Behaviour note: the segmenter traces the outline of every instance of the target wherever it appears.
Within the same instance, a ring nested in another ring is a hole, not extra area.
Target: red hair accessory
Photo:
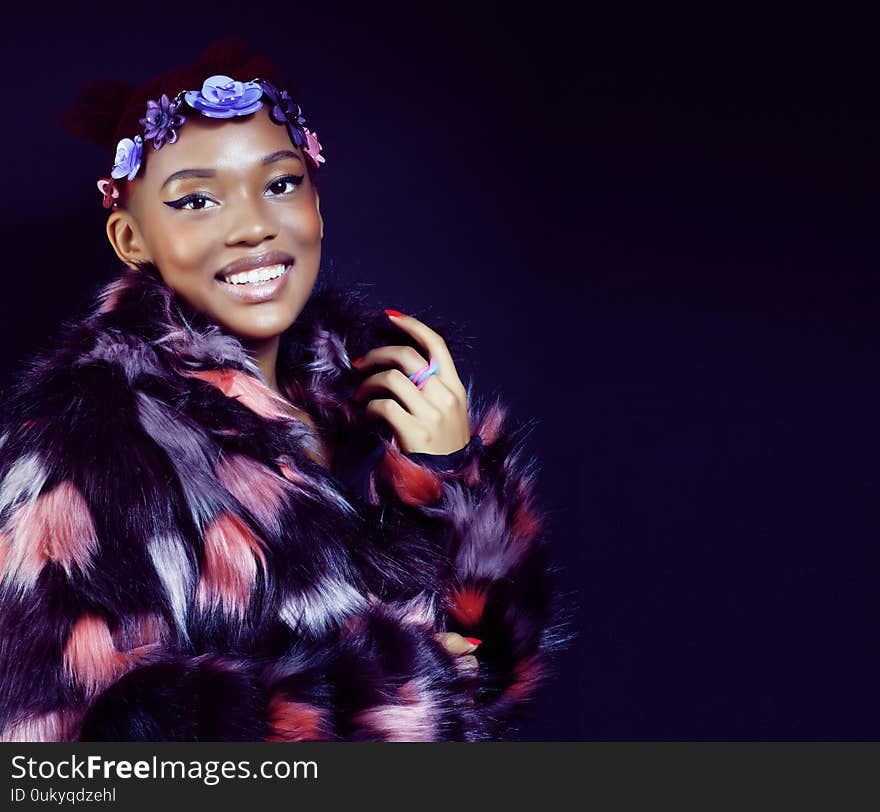
[[[115,202],[119,197],[119,190],[112,178],[102,178],[97,183],[97,187],[103,196],[103,205],[105,209],[113,208],[117,207]]]

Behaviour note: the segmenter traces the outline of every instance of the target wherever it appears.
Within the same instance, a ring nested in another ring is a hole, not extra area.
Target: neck
[[[242,343],[256,363],[270,388],[275,392],[282,395],[278,385],[276,372],[278,351],[280,342],[280,336],[275,336],[269,339],[253,341],[242,341]]]

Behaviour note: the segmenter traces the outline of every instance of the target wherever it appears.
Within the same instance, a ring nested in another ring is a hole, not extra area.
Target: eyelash
[[[183,210],[190,203],[196,200],[208,200],[212,199],[208,195],[199,193],[192,193],[174,201],[166,201],[165,205],[179,210]],[[285,175],[274,180],[269,184],[269,188],[283,182],[290,182],[296,187],[302,184],[305,175]],[[187,209],[185,210],[200,211],[205,210],[205,207],[197,209]],[[292,194],[294,190],[290,192],[281,192],[280,195],[287,194]]]

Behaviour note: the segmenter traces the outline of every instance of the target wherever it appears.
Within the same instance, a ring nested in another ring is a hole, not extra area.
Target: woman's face
[[[154,262],[166,283],[194,307],[244,341],[262,341],[278,335],[294,322],[310,295],[319,270],[323,225],[316,188],[310,182],[302,150],[293,146],[285,126],[272,122],[265,106],[251,116],[222,120],[209,119],[192,112],[178,131],[178,140],[155,151],[150,140],[144,143],[144,168],[131,184],[128,209],[133,221],[126,246],[134,251],[125,259]]]

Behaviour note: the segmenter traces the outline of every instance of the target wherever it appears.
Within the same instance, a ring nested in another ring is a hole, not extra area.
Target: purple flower
[[[124,138],[118,142],[115,160],[111,173],[112,179],[120,179],[126,176],[130,182],[137,173],[141,164],[143,139],[138,135],[134,139]]]
[[[270,116],[274,122],[281,124],[286,124],[293,144],[298,147],[304,146],[308,141],[304,127],[306,120],[302,115],[301,107],[291,99],[287,91],[280,92],[272,83],[265,79],[261,81],[263,92],[272,104]]]
[[[188,91],[185,95],[186,103],[208,117],[222,119],[246,115],[258,111],[262,106],[262,88],[255,82],[239,82],[225,75],[215,75],[205,80],[201,91]]]
[[[178,98],[172,102],[164,92],[158,102],[150,99],[147,103],[147,110],[145,118],[140,119],[140,123],[145,129],[144,136],[147,140],[154,139],[153,144],[155,150],[161,148],[165,142],[174,143],[178,136],[175,128],[180,127],[185,121],[185,117],[177,112],[181,102]]]

